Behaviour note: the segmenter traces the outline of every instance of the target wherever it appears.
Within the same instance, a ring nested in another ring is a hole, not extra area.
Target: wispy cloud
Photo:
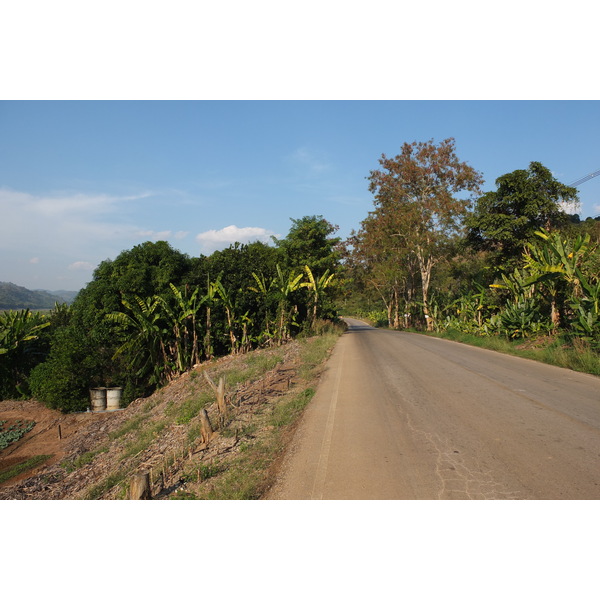
[[[135,233],[136,237],[142,238],[146,240],[154,241],[158,241],[160,240],[165,241],[169,240],[172,236],[172,231],[170,230],[161,231],[157,232],[152,230],[140,230]]]
[[[78,271],[76,270],[89,271],[93,271],[95,267],[96,266],[91,263],[86,261],[76,261],[68,266],[68,269]]]
[[[96,264],[107,258],[115,256],[118,252],[140,239],[138,233],[143,229],[129,221],[138,201],[147,199],[151,194],[121,195],[71,193],[57,194],[32,194],[7,188],[0,189],[0,250],[21,258],[10,262],[6,267],[6,277],[21,279],[18,264],[37,265],[42,259],[44,264],[44,274],[38,273],[38,277],[44,277],[48,288],[52,289],[50,279],[71,278],[75,289],[83,283],[83,279]],[[166,232],[151,232],[154,238],[164,239]]]
[[[299,147],[289,157],[289,161],[293,164],[302,168],[312,174],[319,174],[329,170],[331,166],[322,153],[305,147]]]
[[[253,241],[269,242],[272,236],[279,237],[272,231],[258,227],[244,227],[240,228],[235,225],[230,225],[218,230],[211,230],[200,233],[195,238],[200,244],[203,252],[209,252],[224,248],[235,242],[246,243]]]

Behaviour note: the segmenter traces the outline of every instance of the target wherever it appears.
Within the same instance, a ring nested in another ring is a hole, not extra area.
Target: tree
[[[433,267],[442,255],[441,245],[447,237],[458,232],[474,196],[483,182],[482,175],[456,157],[454,138],[448,138],[436,146],[433,141],[404,143],[399,154],[393,158],[387,158],[384,153],[379,161],[382,169],[371,171],[369,190],[375,195],[373,218],[386,221],[388,230],[393,231],[389,235],[397,237],[400,245],[416,256],[420,277],[423,308],[428,321],[428,328],[432,327],[429,306],[429,289]],[[462,197],[455,196],[469,191],[472,196]]]
[[[415,279],[417,272],[415,256],[404,246],[403,239],[393,234],[397,229],[389,227],[389,219],[385,216],[372,213],[361,223],[361,228],[358,233],[353,232],[347,243],[348,253],[345,264],[352,275],[352,280],[365,288],[374,290],[385,306],[389,328],[396,328],[400,327],[400,312],[402,307],[404,315],[409,311],[415,296]]]
[[[321,214],[317,216],[306,216],[300,219],[291,219],[293,224],[287,236],[282,240],[273,239],[276,246],[282,253],[283,266],[289,269],[303,269],[307,264],[316,277],[320,277],[326,270],[334,272],[339,262],[340,254],[336,247],[340,241],[339,237],[331,237],[339,228],[325,220]]]
[[[569,224],[570,219],[563,209],[564,206],[576,206],[578,201],[577,190],[561,183],[555,179],[550,171],[539,162],[531,162],[527,170],[515,170],[496,179],[497,190],[485,193],[477,201],[473,212],[466,220],[468,242],[474,249],[493,251],[495,264],[506,264],[510,270],[521,256],[525,244],[534,240],[536,232],[542,228],[551,231]]]

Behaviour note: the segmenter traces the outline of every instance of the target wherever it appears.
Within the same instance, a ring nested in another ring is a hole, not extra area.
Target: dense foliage
[[[0,323],[0,398],[32,395],[51,407],[65,411],[85,410],[89,404],[88,391],[90,387],[123,387],[124,403],[148,393],[199,363],[229,353],[236,354],[261,346],[281,344],[302,331],[310,331],[319,320],[335,317],[332,295],[336,291],[334,274],[339,260],[335,249],[339,240],[330,236],[337,229],[318,215],[294,221],[289,236],[272,246],[263,243],[237,244],[209,256],[189,257],[164,242],[145,242],[98,266],[91,281],[78,295],[71,306],[59,305],[48,315],[7,312]]]
[[[600,352],[600,220],[571,218],[564,210],[577,205],[577,190],[558,182],[546,167],[537,162],[530,163],[529,168],[504,175],[496,180],[497,190],[469,198],[460,192],[478,190],[481,183],[479,175],[455,157],[453,140],[447,140],[436,146],[432,142],[405,144],[397,158],[380,160],[381,170],[370,172],[370,188],[374,195],[374,209],[345,243],[343,278],[347,283],[346,298],[351,297],[354,313],[368,316],[376,323],[395,328],[426,328],[439,331],[454,330],[484,336],[500,335],[512,339],[559,336],[567,343],[575,343]]]

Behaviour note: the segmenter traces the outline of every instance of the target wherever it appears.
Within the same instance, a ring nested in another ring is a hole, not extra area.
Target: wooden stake
[[[200,412],[201,432],[201,439],[203,443],[208,445],[209,442],[212,437],[214,432],[207,413],[206,409],[202,409]]]
[[[58,428],[58,439],[61,440],[62,438],[61,426],[59,423]]]
[[[133,476],[130,483],[129,498],[131,500],[147,500],[151,499],[150,477],[148,472],[141,473],[138,473]]]

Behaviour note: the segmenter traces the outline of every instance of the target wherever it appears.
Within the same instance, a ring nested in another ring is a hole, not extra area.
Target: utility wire
[[[590,179],[600,175],[600,170],[598,170],[594,172],[589,174],[582,178],[577,180],[569,185],[571,186],[569,187],[575,187],[589,180]]]

